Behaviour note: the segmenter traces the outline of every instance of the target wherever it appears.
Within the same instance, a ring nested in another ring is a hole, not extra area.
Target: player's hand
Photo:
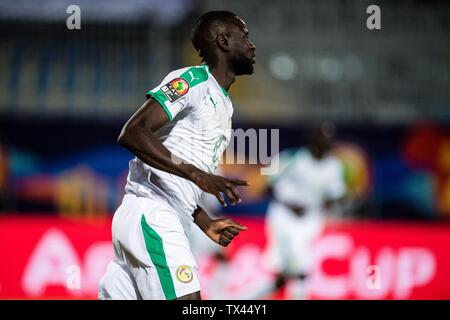
[[[236,222],[229,218],[225,218],[221,219],[212,220],[208,228],[204,230],[205,234],[209,237],[215,242],[225,247],[228,246],[231,241],[242,231],[246,230],[248,228]]]
[[[247,186],[249,185],[247,181],[226,178],[221,176],[207,173],[199,170],[193,174],[192,180],[198,187],[204,191],[215,195],[222,206],[226,207],[226,203],[224,198],[221,193],[225,194],[231,204],[234,205],[242,201],[240,197],[239,193],[236,187],[239,186]]]

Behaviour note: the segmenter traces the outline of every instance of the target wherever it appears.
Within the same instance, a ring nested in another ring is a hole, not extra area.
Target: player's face
[[[233,46],[231,61],[233,67],[236,75],[251,74],[254,72],[253,64],[255,63],[255,51],[256,47],[250,42],[249,37],[249,33],[244,22],[238,17],[235,18],[239,21],[232,28],[230,41],[231,39]]]
[[[333,143],[333,138],[330,136],[326,135],[322,133],[318,133],[312,140],[309,147],[311,151],[316,158],[322,158],[332,149]]]

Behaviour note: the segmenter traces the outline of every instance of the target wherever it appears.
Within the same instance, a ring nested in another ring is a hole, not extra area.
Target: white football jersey
[[[203,65],[179,69],[169,73],[164,79],[160,85],[147,92],[147,98],[152,98],[158,101],[167,114],[170,121],[160,129],[157,133],[164,146],[174,155],[204,171],[211,173],[215,171],[222,156],[231,138],[231,120],[233,109],[231,101],[226,90],[222,88],[212,75],[207,65]],[[169,203],[179,214],[180,218],[186,222],[186,218],[192,220],[191,216],[199,201],[203,191],[192,182],[178,176],[159,170],[147,165],[137,157],[129,162],[129,171],[125,193],[140,196],[160,199]]]
[[[280,154],[280,162],[281,172],[272,183],[275,196],[282,201],[304,207],[306,210],[305,214],[316,211],[322,211],[321,209],[323,202],[328,199],[337,199],[343,196],[346,192],[346,188],[344,178],[344,170],[342,162],[337,158],[331,155],[325,157],[319,160],[314,158],[307,149],[300,149],[295,152],[288,150]]]
[[[309,273],[314,265],[313,241],[320,235],[324,226],[324,211],[321,206],[326,199],[338,199],[344,195],[346,190],[343,164],[339,159],[331,155],[319,160],[314,158],[308,149],[290,149],[280,153],[280,174],[271,182],[275,198],[287,203],[305,208],[304,215],[298,216],[294,215],[287,207],[276,201],[271,201],[268,207],[266,218],[266,223],[268,242],[263,258],[263,262],[268,268],[278,272],[284,272],[290,274]]]

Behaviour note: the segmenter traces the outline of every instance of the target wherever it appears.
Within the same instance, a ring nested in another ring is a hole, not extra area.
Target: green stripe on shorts
[[[144,216],[142,214],[141,222],[141,226],[144,237],[146,247],[149,254],[151,260],[156,268],[165,297],[168,300],[173,300],[177,298],[174,285],[169,267],[168,267],[165,254],[162,240],[158,234],[148,225]]]

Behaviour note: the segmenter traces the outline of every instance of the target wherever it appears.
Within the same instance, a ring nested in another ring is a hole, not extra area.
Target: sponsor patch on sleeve
[[[163,92],[171,103],[175,102],[183,96],[186,95],[189,90],[189,85],[187,81],[182,78],[175,78],[168,83],[161,87],[162,92]]]

